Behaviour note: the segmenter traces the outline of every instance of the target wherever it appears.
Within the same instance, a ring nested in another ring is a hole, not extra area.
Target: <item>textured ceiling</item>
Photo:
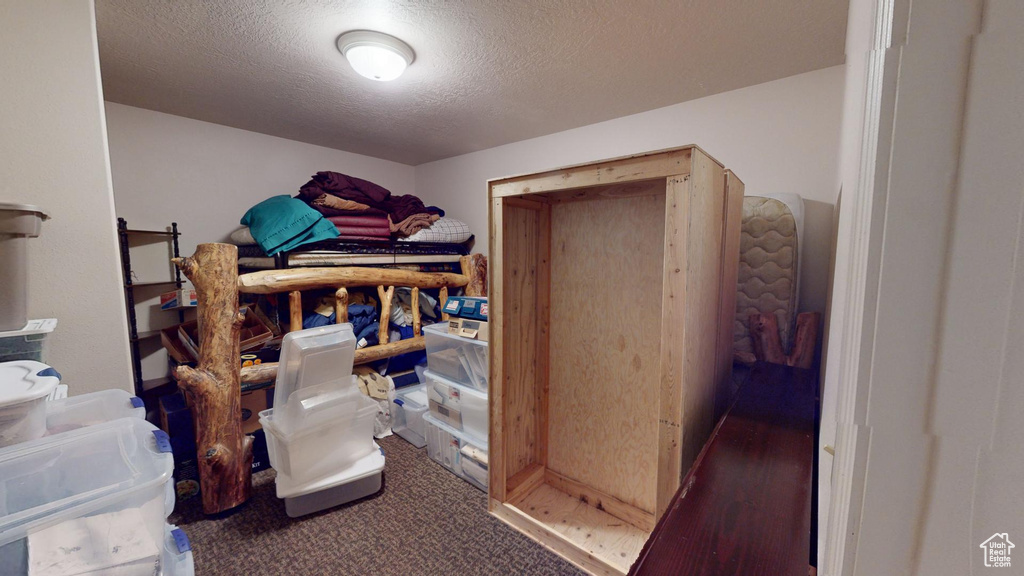
[[[614,118],[842,63],[848,0],[415,0],[96,0],[103,89],[107,100],[414,165]],[[334,47],[338,34],[353,29],[375,29],[404,39],[416,52],[416,61],[399,80],[384,84],[359,77]]]

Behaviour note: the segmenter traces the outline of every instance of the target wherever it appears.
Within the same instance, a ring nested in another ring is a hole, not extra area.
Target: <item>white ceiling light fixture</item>
[[[411,47],[400,39],[379,32],[363,30],[357,30],[344,33],[337,40],[337,47],[357,73],[367,78],[378,81],[390,81],[399,77],[414,60],[415,55]]]

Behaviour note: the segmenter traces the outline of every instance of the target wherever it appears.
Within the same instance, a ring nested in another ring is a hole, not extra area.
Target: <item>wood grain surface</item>
[[[803,576],[808,573],[815,424],[817,416],[817,378],[813,371],[759,362],[738,392],[736,402],[719,422],[714,434],[693,466],[629,574],[640,576]]]

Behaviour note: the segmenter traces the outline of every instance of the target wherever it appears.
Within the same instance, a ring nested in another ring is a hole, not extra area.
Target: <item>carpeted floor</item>
[[[213,519],[203,516],[198,498],[183,503],[169,520],[185,530],[192,544],[197,575],[239,575],[251,576],[291,574],[370,575],[418,576],[423,575],[580,575],[580,570],[486,513],[486,495],[430,460],[423,449],[417,449],[395,435],[379,441],[386,455],[383,490],[376,496],[295,520],[286,516],[283,501],[276,499],[273,470],[254,474],[252,499],[227,517]]]

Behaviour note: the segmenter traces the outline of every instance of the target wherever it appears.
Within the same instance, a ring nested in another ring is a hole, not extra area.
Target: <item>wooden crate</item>
[[[731,371],[731,348],[743,186],[739,180],[699,148],[688,147],[490,181],[490,299],[491,347],[490,512],[584,569],[596,574],[624,574],[636,557],[724,409]]]

